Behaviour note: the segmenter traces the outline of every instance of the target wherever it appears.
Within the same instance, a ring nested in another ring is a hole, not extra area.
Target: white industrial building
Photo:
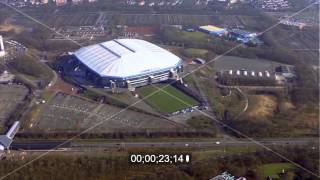
[[[115,88],[127,88],[131,89],[148,84],[167,80],[170,78],[174,78],[179,79],[178,73],[183,70],[181,58],[158,46],[143,40],[135,39],[117,39],[85,47],[80,49],[73,54],[80,66],[85,67],[85,72],[86,76],[91,76],[95,83],[101,86]]]
[[[5,56],[5,52],[3,40],[2,36],[0,36],[0,57],[1,57]]]

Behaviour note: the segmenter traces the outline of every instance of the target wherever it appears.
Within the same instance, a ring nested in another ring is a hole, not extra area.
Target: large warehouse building
[[[133,88],[153,83],[167,80],[170,78],[179,78],[178,73],[182,71],[182,60],[177,56],[158,46],[143,40],[135,39],[117,39],[85,47],[84,47],[75,52],[74,55],[80,66],[84,67],[86,77],[90,77],[99,86],[115,88],[124,88],[135,89]]]

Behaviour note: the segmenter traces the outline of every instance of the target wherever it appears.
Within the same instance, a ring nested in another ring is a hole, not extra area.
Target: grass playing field
[[[171,41],[186,42],[196,42],[200,43],[203,42],[207,42],[209,38],[210,39],[213,37],[209,35],[198,31],[192,32],[187,32],[182,30],[172,29],[165,29],[163,33],[164,36]]]
[[[188,57],[199,57],[204,56],[207,52],[208,54],[208,50],[204,49],[192,48],[188,48],[183,50],[183,54]]]
[[[152,86],[148,86],[137,89],[139,94],[143,97],[149,96],[144,100],[159,111],[161,112],[170,113],[189,107],[197,105],[198,103],[196,100],[180,91],[172,86],[160,85],[156,85]],[[182,102],[176,99],[184,101],[185,103]],[[162,88],[162,91],[158,89],[158,88]],[[167,94],[171,94],[173,96],[171,96]],[[174,98],[174,97],[178,98],[177,99]]]
[[[294,170],[295,168],[295,166],[289,163],[270,163],[272,164],[268,164],[262,165],[260,168],[260,172],[261,170],[265,178],[269,176],[276,179],[279,178],[278,174],[282,172],[283,168],[287,173],[287,171]]]

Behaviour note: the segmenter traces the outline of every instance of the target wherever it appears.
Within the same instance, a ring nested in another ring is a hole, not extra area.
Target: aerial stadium
[[[158,46],[143,40],[135,39],[117,39],[81,48],[77,51],[73,53],[73,59],[75,59],[77,66],[73,69],[74,73],[84,77],[93,81],[96,86],[108,87],[116,89],[117,88],[123,88],[134,89],[137,87],[159,82],[167,80],[171,78],[179,79],[179,73],[183,71],[182,60],[178,57],[170,52]]]

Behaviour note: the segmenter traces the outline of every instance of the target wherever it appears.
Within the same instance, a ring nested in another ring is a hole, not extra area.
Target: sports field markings
[[[166,113],[172,113],[180,110],[198,105],[199,105],[199,102],[194,99],[178,89],[172,86],[168,86],[164,87],[166,85],[158,85],[150,85],[137,90],[139,94],[143,97],[144,97],[153,92],[156,91],[158,92],[157,93],[151,97],[145,100],[146,102],[158,110],[158,111]],[[175,100],[164,93],[156,89],[159,87],[163,88],[163,91],[166,91],[173,95],[185,100],[186,101],[190,104],[191,104],[191,106],[187,106],[184,104],[180,102]],[[153,87],[156,86],[157,86],[157,87]]]

